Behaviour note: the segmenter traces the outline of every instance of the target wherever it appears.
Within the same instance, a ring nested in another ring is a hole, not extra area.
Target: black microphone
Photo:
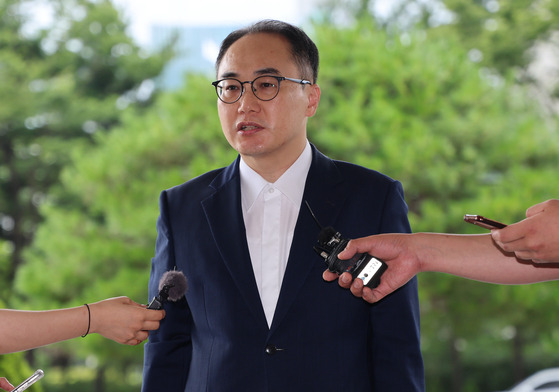
[[[379,285],[381,276],[388,267],[385,262],[367,253],[358,253],[348,260],[342,260],[337,257],[345,248],[350,239],[343,238],[341,234],[331,227],[323,227],[318,220],[311,209],[309,203],[305,201],[308,209],[313,218],[321,230],[318,238],[318,242],[313,248],[326,262],[329,271],[334,272],[340,275],[346,271],[351,273],[353,279],[359,278],[363,280],[364,285],[372,289]]]
[[[163,308],[163,302],[169,301],[176,302],[184,296],[187,290],[187,281],[185,275],[180,271],[172,270],[164,273],[159,282],[159,294],[153,298],[147,308],[152,309],[159,310]]]

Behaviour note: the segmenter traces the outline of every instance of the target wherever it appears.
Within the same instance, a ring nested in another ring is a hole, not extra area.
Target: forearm
[[[420,271],[436,271],[455,275],[469,279],[493,283],[506,284],[524,284],[559,279],[559,268],[555,266],[541,267],[528,262],[519,261],[513,254],[503,252],[493,241],[490,234],[480,235],[461,235],[426,233],[418,233],[411,236],[411,248],[417,250],[420,262]]]
[[[88,310],[84,305],[79,307],[64,309],[44,311],[25,311],[0,309],[0,337],[0,354],[26,350],[60,341],[77,337],[86,333],[89,321]]]

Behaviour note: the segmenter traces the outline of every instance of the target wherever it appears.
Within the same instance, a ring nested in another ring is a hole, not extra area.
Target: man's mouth
[[[261,130],[264,128],[260,125],[255,123],[239,123],[237,126],[237,131],[249,133]]]
[[[241,126],[240,130],[243,131],[248,131],[256,129],[260,128],[259,127],[253,126]]]

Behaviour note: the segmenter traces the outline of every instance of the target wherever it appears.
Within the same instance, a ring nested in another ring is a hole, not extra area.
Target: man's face
[[[246,159],[270,159],[280,165],[293,163],[286,161],[298,156],[302,151],[306,142],[306,130],[307,118],[315,114],[321,92],[317,85],[303,85],[283,80],[278,94],[272,101],[260,101],[252,92],[250,84],[244,84],[245,91],[240,99],[231,105],[218,101],[218,110],[223,132],[230,145]],[[258,76],[271,75],[295,78],[303,78],[291,55],[288,41],[279,35],[263,33],[245,35],[235,42],[228,50],[222,60],[217,73],[218,79],[229,77],[236,78],[242,82],[254,80]]]

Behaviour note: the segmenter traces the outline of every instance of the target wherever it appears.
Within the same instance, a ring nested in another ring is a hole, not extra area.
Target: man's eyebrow
[[[271,68],[266,68],[255,71],[254,74],[259,75],[268,75],[270,74],[275,75],[279,75],[280,73],[280,71],[278,69],[270,67]]]
[[[227,72],[220,75],[220,78],[234,78],[238,77],[238,74],[235,72]]]
[[[275,68],[271,67],[267,68],[265,68],[254,71],[254,75],[258,76],[265,75],[277,75],[281,74],[279,70]],[[220,79],[227,78],[238,78],[239,74],[236,72],[226,72],[220,75]]]

